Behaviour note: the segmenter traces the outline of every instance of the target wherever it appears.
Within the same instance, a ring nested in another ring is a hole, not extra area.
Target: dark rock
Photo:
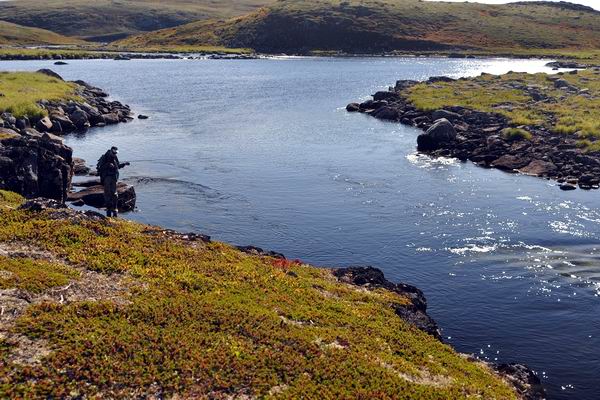
[[[560,89],[577,90],[577,88],[572,85],[567,81],[563,79],[559,79],[554,81],[554,87]]]
[[[430,77],[427,82],[431,83],[440,82],[451,82],[455,80],[455,79],[445,76],[433,76],[435,77]]]
[[[244,253],[254,255],[272,257],[278,259],[286,259],[286,257],[282,254],[277,252],[264,250],[261,248],[253,246],[236,246],[237,249]]]
[[[377,118],[379,119],[386,120],[397,120],[399,116],[398,110],[392,107],[386,106],[380,108],[375,110],[372,115]]]
[[[446,119],[440,119],[435,122],[425,133],[418,136],[417,141],[417,149],[420,151],[429,151],[439,149],[444,143],[448,143],[456,140],[456,132],[452,124]]]
[[[60,75],[53,71],[49,69],[41,69],[36,72],[52,77],[62,81],[64,80]]]
[[[556,165],[550,161],[536,160],[531,161],[526,167],[519,168],[519,172],[529,175],[544,177],[551,176],[557,171]]]
[[[87,205],[97,208],[102,208],[105,206],[104,199],[104,191],[102,186],[98,185],[96,186],[92,186],[78,192],[70,192],[66,201],[73,202],[81,200]],[[117,186],[118,200],[118,210],[122,212],[131,211],[135,209],[136,198],[136,194],[133,187],[122,182],[119,182]]]
[[[580,175],[578,182],[580,185],[593,186],[600,184],[600,177],[589,174],[585,174],[581,176]]]
[[[406,305],[401,305],[397,304],[393,306],[397,315],[409,323],[429,334],[439,339],[441,338],[439,328],[433,319],[426,313],[427,303],[423,292],[416,287],[400,283],[395,284],[387,280],[381,270],[371,267],[350,267],[344,268],[334,269],[332,273],[340,281],[370,289],[383,288],[396,293],[405,298],[409,298],[412,304]]]
[[[360,111],[360,104],[358,103],[351,103],[346,106],[346,110],[349,112],[356,112]]]
[[[73,157],[73,174],[78,176],[90,174],[89,173],[92,169],[86,165],[86,161],[83,159],[77,157]]]
[[[82,110],[77,108],[72,112],[69,115],[70,120],[72,121],[78,131],[84,131],[88,129],[91,125],[89,121],[89,117],[87,113]]]
[[[540,380],[532,370],[526,366],[521,364],[512,363],[510,364],[503,364],[495,366],[496,371],[515,387],[519,395],[519,398],[526,400],[542,400],[546,399],[546,394]]]
[[[511,172],[517,170],[526,166],[531,162],[531,158],[526,156],[516,155],[507,154],[502,156],[491,163],[492,167]]]
[[[566,182],[568,183],[564,183],[559,186],[561,190],[566,191],[570,191],[578,189],[576,188],[578,187],[574,184],[570,183]]]
[[[138,117],[138,119],[143,120],[149,119],[149,116],[143,114],[139,114]],[[354,110],[357,111],[359,110]]]
[[[27,117],[23,117],[16,120],[16,124],[15,125],[17,129],[22,130],[27,128],[31,128],[31,125],[29,120]]]
[[[35,127],[38,131],[43,132],[51,131],[53,126],[51,121],[49,117],[45,117],[41,119],[36,123]]]
[[[463,118],[460,114],[446,110],[440,109],[442,110],[437,110],[433,112],[432,117],[434,121],[444,118],[450,121],[451,121]]]
[[[77,80],[73,82],[84,88],[85,88],[86,92],[91,95],[95,97],[98,97],[103,98],[108,97],[108,94],[99,88],[96,87],[87,83],[87,82],[81,80]]]
[[[395,92],[385,91],[379,91],[373,95],[373,99],[376,101],[387,100],[394,99],[398,99],[400,98],[399,94]]]
[[[56,65],[68,65],[68,63],[63,61],[57,61],[53,64]]]
[[[60,131],[63,132],[72,132],[76,130],[77,129],[75,125],[68,116],[64,115],[56,114],[51,114],[50,118],[53,125],[60,126]]]
[[[73,182],[72,186],[75,187],[87,187],[87,188],[95,186],[101,185],[100,179],[88,179],[90,180],[81,181],[77,181]],[[97,171],[91,171],[90,174],[91,176],[92,174]]]
[[[109,125],[112,124],[118,124],[120,121],[119,115],[116,113],[108,113],[103,115],[103,118],[105,122],[105,124]]]
[[[2,146],[0,146],[0,156],[2,167],[0,171],[0,188],[18,193],[28,198],[43,197],[53,199],[63,203],[71,183],[72,173],[72,150],[53,135],[36,133],[38,135],[29,135],[14,137],[2,140]]]
[[[41,198],[36,198],[27,201],[18,208],[22,210],[27,210],[31,211],[38,212],[48,209],[60,209],[65,208],[64,204],[53,199]]]

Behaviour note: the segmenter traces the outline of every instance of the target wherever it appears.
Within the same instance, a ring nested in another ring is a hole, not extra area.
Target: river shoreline
[[[417,87],[429,87],[433,92],[459,83],[467,85],[474,79],[454,79],[446,77],[433,77],[425,82],[409,81],[399,81],[388,90],[375,93],[373,99],[360,103],[351,103],[345,108],[349,112],[359,112],[383,120],[400,123],[419,128],[426,132],[417,137],[417,150],[434,157],[450,157],[465,161],[469,160],[482,167],[499,169],[508,172],[517,172],[557,181],[562,190],[585,189],[598,189],[600,185],[600,151],[587,151],[580,145],[582,136],[560,133],[539,123],[531,124],[516,124],[506,115],[499,111],[504,108],[510,111],[516,106],[510,103],[501,103],[495,106],[498,111],[482,111],[472,107],[457,105],[450,105],[439,108],[425,109],[419,108],[411,99],[411,91]],[[486,83],[480,85],[496,91],[498,86],[503,90],[521,90],[526,97],[531,99],[526,107],[535,111],[549,103],[559,101],[550,95],[550,88],[523,82],[523,74],[512,78],[509,72],[506,83]],[[562,101],[567,96],[593,96],[588,89],[579,88],[562,79],[565,74],[561,72],[546,77],[547,86],[560,91]],[[555,62],[548,65],[555,68],[580,67],[578,64]],[[540,110],[550,124],[556,124],[558,117]],[[591,76],[600,74],[600,68],[590,68]],[[580,80],[586,82],[591,79],[587,75]],[[568,74],[577,75],[577,69]],[[495,82],[492,76],[488,82]]]

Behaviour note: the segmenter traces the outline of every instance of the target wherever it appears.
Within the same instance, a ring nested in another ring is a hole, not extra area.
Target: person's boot
[[[118,217],[118,214],[116,209],[114,210],[113,211],[113,217],[116,218]]]
[[[107,217],[109,217],[109,219],[112,215],[112,211],[109,209],[107,209],[106,212]]]

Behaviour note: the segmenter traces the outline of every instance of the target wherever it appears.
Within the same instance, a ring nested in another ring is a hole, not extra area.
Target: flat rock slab
[[[105,207],[103,186],[99,185],[95,185],[86,188],[86,189],[76,192],[72,192],[68,194],[67,202],[82,202],[86,205],[98,208],[103,208]],[[136,199],[136,195],[134,187],[121,182],[119,182],[117,186],[118,200],[118,209],[122,212],[131,211],[135,209]]]

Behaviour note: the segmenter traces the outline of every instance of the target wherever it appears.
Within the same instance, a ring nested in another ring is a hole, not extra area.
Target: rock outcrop
[[[45,197],[64,203],[71,184],[72,172],[72,149],[62,143],[62,139],[50,134],[35,134],[31,132],[20,134],[16,133],[4,139],[0,139],[0,188],[19,193],[28,198],[39,197]]]
[[[67,201],[78,204],[83,204],[97,208],[101,208],[105,207],[103,186],[99,185],[90,186],[80,191],[68,193]],[[120,181],[117,186],[118,202],[117,206],[119,211],[122,212],[132,211],[135,209],[136,199],[136,195],[134,187]]]
[[[445,144],[450,143],[456,140],[456,132],[453,125],[445,118],[435,120],[432,126],[423,134],[419,135],[417,139],[417,147],[419,151],[428,151],[435,150],[444,146]]]

